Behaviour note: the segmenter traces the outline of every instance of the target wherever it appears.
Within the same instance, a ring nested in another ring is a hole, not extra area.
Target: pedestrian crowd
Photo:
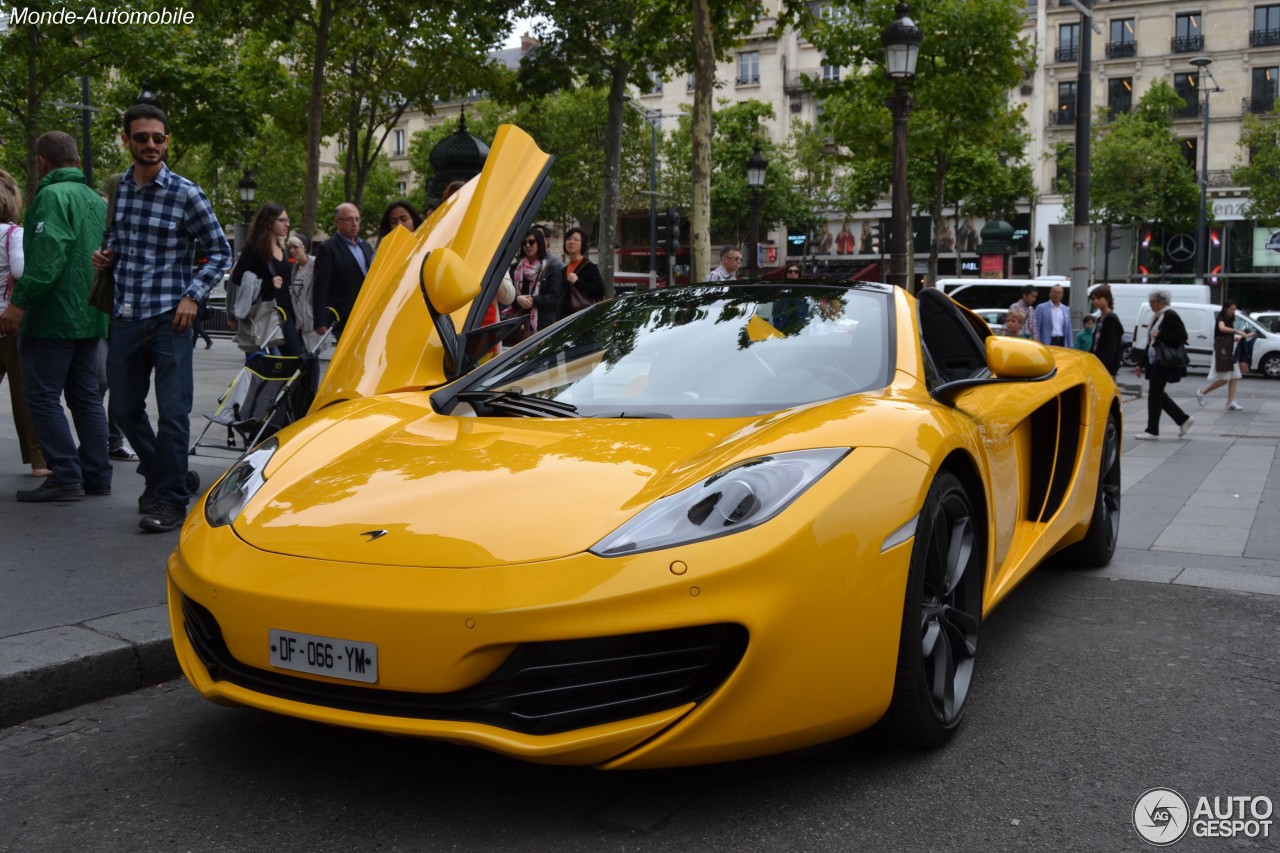
[[[63,502],[112,494],[113,460],[135,461],[141,487],[137,501],[141,530],[154,533],[178,529],[200,487],[198,474],[188,467],[194,389],[193,350],[199,341],[214,343],[203,327],[210,292],[226,277],[229,323],[243,352],[298,356],[316,352],[327,337],[340,338],[374,258],[375,248],[361,237],[361,210],[345,202],[334,211],[332,235],[320,243],[292,230],[286,207],[270,200],[256,211],[237,260],[205,192],[168,167],[169,125],[165,112],[153,104],[135,104],[123,114],[121,142],[132,160],[126,172],[109,177],[104,195],[88,185],[74,138],[62,132],[47,132],[36,141],[37,189],[26,210],[18,181],[0,169],[0,381],[7,379],[21,458],[40,483],[16,493],[21,502]],[[550,230],[534,225],[510,265],[482,321],[488,325],[515,316],[507,344],[603,299],[605,286],[599,269],[588,257],[587,233],[571,227],[563,236],[563,257],[549,250]],[[398,227],[414,232],[424,219],[409,201],[390,204],[377,228],[379,243]],[[157,409],[153,422],[145,404],[153,388]],[[455,181],[444,190],[443,202],[465,185]]]

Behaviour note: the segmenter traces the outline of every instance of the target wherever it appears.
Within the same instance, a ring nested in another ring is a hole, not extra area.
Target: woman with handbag
[[[1148,301],[1154,315],[1150,324],[1149,344],[1145,353],[1139,355],[1139,364],[1135,369],[1135,374],[1140,377],[1146,372],[1149,381],[1147,430],[1134,436],[1139,440],[1154,440],[1159,438],[1159,419],[1162,411],[1168,414],[1178,426],[1178,437],[1184,437],[1194,424],[1194,419],[1182,411],[1166,393],[1166,385],[1180,381],[1186,374],[1187,357],[1185,348],[1188,338],[1185,325],[1176,312],[1171,309],[1171,296],[1167,290],[1158,289],[1151,292]]]
[[[285,355],[300,356],[304,350],[297,326],[297,319],[291,295],[292,268],[285,255],[284,240],[288,236],[290,220],[283,206],[269,201],[259,209],[246,236],[244,248],[231,273],[231,284],[238,290],[250,272],[250,286],[256,278],[258,290],[253,299],[252,312],[245,321],[250,327],[248,336],[237,333],[237,343],[241,349],[251,352],[272,344],[268,338],[278,321],[283,342],[280,348]]]
[[[1217,318],[1215,328],[1212,369],[1208,373],[1209,384],[1203,389],[1195,392],[1197,402],[1201,408],[1208,404],[1207,395],[1224,384],[1228,386],[1226,410],[1231,411],[1240,411],[1244,408],[1235,401],[1238,381],[1243,377],[1236,360],[1237,341],[1243,341],[1250,336],[1234,327],[1237,304],[1234,300],[1227,300]]]
[[[572,227],[566,233],[564,240],[564,250],[567,257],[564,276],[564,300],[561,306],[559,317],[566,317],[601,301],[605,291],[603,279],[597,265],[586,258],[586,233],[581,227]]]
[[[520,315],[528,315],[527,331],[515,333],[505,341],[505,345],[511,345],[556,322],[561,301],[562,283],[560,274],[548,261],[545,238],[535,229],[528,232],[522,242],[521,253],[511,270],[511,277],[517,293],[514,303],[502,313],[504,318]]]

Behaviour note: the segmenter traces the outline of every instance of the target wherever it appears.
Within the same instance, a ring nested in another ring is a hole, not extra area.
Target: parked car
[[[1095,357],[990,334],[983,322],[932,287],[918,295],[881,283],[715,284],[648,291],[596,304],[489,358],[496,343],[527,323],[521,316],[485,326],[486,309],[548,190],[550,159],[523,130],[499,128],[482,172],[415,234],[398,228],[382,243],[310,415],[245,454],[195,505],[168,565],[168,599],[176,654],[192,686],[208,699],[330,724],[471,744],[530,761],[634,769],[736,760],[831,741],[885,720],[885,730],[916,746],[939,746],[953,735],[970,703],[982,621],[1041,561],[1058,552],[1078,567],[1109,562],[1119,533],[1121,414],[1117,388]]]
[[[1249,318],[1268,331],[1273,332],[1280,333],[1280,311],[1264,311],[1248,314]]]
[[[991,329],[993,334],[1003,334],[1005,317],[1008,312],[1008,307],[992,309],[991,308],[979,309],[970,309],[985,321]]]
[[[1213,338],[1216,319],[1221,310],[1220,305],[1174,302],[1171,306],[1183,321],[1188,333],[1187,352],[1192,369],[1208,370],[1213,358]],[[1250,372],[1257,372],[1269,378],[1280,379],[1280,334],[1266,330],[1250,317],[1237,312],[1234,323],[1235,328],[1255,334]],[[1149,305],[1140,310],[1134,348],[1141,352],[1148,346],[1148,332],[1153,314]]]

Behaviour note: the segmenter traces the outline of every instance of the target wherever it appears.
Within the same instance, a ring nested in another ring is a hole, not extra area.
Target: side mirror
[[[439,315],[450,315],[469,304],[479,295],[481,288],[480,275],[471,269],[461,256],[448,247],[431,250],[422,267],[421,277],[424,293],[431,308]]]
[[[1023,379],[1037,378],[1053,372],[1055,368],[1055,362],[1053,356],[1047,347],[1033,340],[1000,336],[990,336],[985,339],[985,350],[988,367],[994,377],[1002,379],[1010,378]]]

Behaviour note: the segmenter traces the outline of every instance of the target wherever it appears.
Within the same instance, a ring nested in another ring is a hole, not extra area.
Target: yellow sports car
[[[192,511],[169,565],[169,606],[176,652],[192,685],[207,698],[327,723],[475,745],[531,761],[643,768],[726,761],[789,750],[842,737],[877,724],[910,744],[937,745],[949,738],[966,712],[983,617],[1038,563],[1065,548],[1076,565],[1104,565],[1113,554],[1119,525],[1121,416],[1114,382],[1093,355],[990,334],[985,324],[935,289],[914,296],[886,284],[707,285],[642,293],[594,305],[490,359],[489,352],[520,318],[484,325],[488,310],[547,189],[548,158],[520,129],[504,127],[482,172],[412,234],[398,229],[381,246],[310,415],[244,455]]]

